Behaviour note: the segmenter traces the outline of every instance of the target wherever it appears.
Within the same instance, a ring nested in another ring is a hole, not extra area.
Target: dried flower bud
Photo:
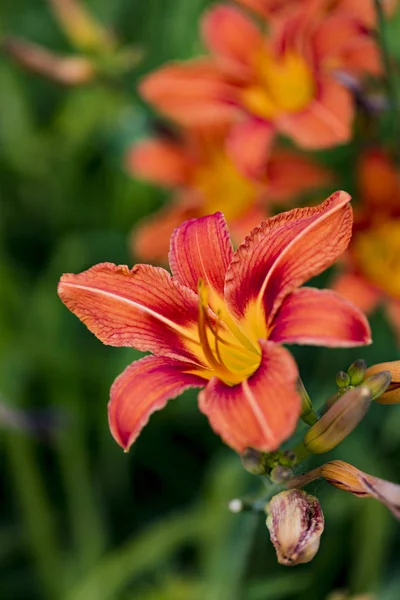
[[[400,519],[400,486],[390,482],[374,477],[363,472],[350,464],[339,460],[335,460],[327,463],[320,468],[320,476],[324,477],[329,483],[338,488],[349,492],[356,496],[365,498],[367,497],[377,499],[389,508],[396,518]]]
[[[287,466],[277,465],[271,470],[270,477],[273,482],[278,484],[282,484],[286,482],[292,478],[293,474],[292,469]]]
[[[266,467],[266,456],[261,452],[252,448],[247,448],[244,453],[240,457],[242,465],[247,471],[255,475],[265,474],[267,470]]]
[[[318,499],[301,490],[294,489],[281,492],[272,498],[266,508],[268,516],[266,522],[270,535],[271,540],[276,550],[278,562],[283,565],[292,566],[311,561],[319,549],[320,537],[324,528],[324,518]]]
[[[371,393],[367,387],[361,386],[350,390],[338,399],[321,418],[318,422],[309,429],[304,439],[304,445],[310,452],[318,454],[329,451],[341,442],[355,428],[365,415],[371,403]]]
[[[355,386],[361,384],[364,378],[366,370],[366,362],[362,359],[358,359],[350,365],[347,371],[350,378],[350,383]]]
[[[391,375],[391,382],[385,392],[376,399],[377,402],[383,404],[394,404],[400,402],[400,361],[394,361],[374,365],[367,369],[365,376],[370,377],[383,371],[388,371]]]
[[[80,85],[92,80],[96,74],[93,64],[86,58],[78,56],[60,56],[39,45],[14,37],[8,36],[3,41],[2,45],[6,52],[23,67],[30,71],[37,73],[57,82],[67,85]]]

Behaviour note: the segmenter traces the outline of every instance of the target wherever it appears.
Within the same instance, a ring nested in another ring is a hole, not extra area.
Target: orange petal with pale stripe
[[[174,279],[183,285],[197,292],[200,278],[207,287],[219,296],[223,296],[225,276],[233,255],[233,251],[228,228],[223,214],[218,212],[213,215],[187,221],[175,230],[171,238],[169,261]]]
[[[144,78],[139,86],[139,90],[143,98],[163,113],[184,125],[192,127],[196,125],[205,126],[230,123],[237,117],[237,110],[231,103],[236,94],[236,89],[224,76],[212,60],[204,59],[197,59],[191,61],[169,64],[151,73]]]
[[[230,387],[217,378],[212,379],[207,386],[199,395],[199,408],[207,416],[214,431],[221,436],[224,442],[240,453],[249,447],[266,452],[276,450],[282,442],[292,434],[296,426],[301,410],[301,404],[296,385],[298,374],[296,363],[288,351],[276,344],[260,340],[259,342],[262,349],[262,361],[256,372],[241,384]]]
[[[163,186],[170,187],[181,185],[187,183],[192,172],[192,165],[181,146],[172,142],[159,139],[147,139],[138,143],[128,151],[125,162],[128,170],[132,175],[157,183]]]
[[[309,149],[327,148],[345,143],[350,140],[354,111],[352,98],[350,92],[341,85],[332,79],[326,79],[320,82],[320,88],[318,97],[314,99],[304,111],[292,115],[288,114],[278,120],[276,125],[279,130],[293,139],[299,146]]]
[[[173,280],[169,273],[163,269],[146,265],[136,265],[133,269],[108,263],[101,263],[78,275],[68,274],[63,275],[58,286],[58,294],[64,303],[103,343],[115,346],[135,347],[140,350],[188,360],[194,360],[193,355],[185,348],[185,341],[192,338],[188,328],[197,327],[198,301],[196,294]]]
[[[109,423],[112,434],[119,445],[128,450],[148,421],[151,414],[156,411],[164,408],[168,400],[177,396],[190,387],[202,387],[208,382],[195,375],[187,373],[189,363],[165,357],[147,356],[129,365],[125,370],[114,382],[111,389],[111,397],[108,407]]]
[[[264,41],[260,29],[240,9],[224,4],[217,4],[206,13],[202,22],[202,33],[206,44],[221,65],[246,76],[251,74],[253,55],[263,47]]]
[[[336,261],[339,255],[347,248],[352,232],[352,211],[349,203],[351,198],[346,192],[340,191],[333,194],[324,202],[316,207],[297,209],[282,213],[264,222],[252,232],[238,248],[226,275],[225,290],[225,297],[230,310],[239,320],[244,318],[250,303],[257,302],[260,310],[264,304],[265,314],[259,313],[259,319],[271,322],[284,297],[312,277],[320,273]]]
[[[371,343],[371,334],[368,322],[362,312],[352,304],[332,291],[305,287],[294,291],[285,298],[274,319],[269,339],[279,343],[316,345],[330,347],[351,347]]]

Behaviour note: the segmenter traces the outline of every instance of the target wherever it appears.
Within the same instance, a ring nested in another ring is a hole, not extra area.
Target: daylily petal
[[[327,168],[320,165],[314,161],[309,157],[294,151],[281,149],[273,152],[268,162],[267,171],[267,181],[269,182],[268,195],[269,200],[276,202],[286,202],[292,200],[297,196],[309,190],[323,187],[331,184],[333,179],[333,175]]]
[[[292,210],[278,215],[263,223],[250,234],[237,250],[226,275],[225,296],[230,310],[239,320],[245,316],[251,304],[257,308],[256,321],[265,322],[265,316],[270,324],[284,297],[312,277],[320,273],[334,262],[346,248],[350,240],[352,231],[352,212],[349,205],[350,197],[346,192],[340,191],[335,193],[319,206]],[[265,315],[261,311],[264,305]]]
[[[232,159],[236,164],[239,170],[246,176],[252,178],[262,178],[266,173],[271,146],[275,135],[275,130],[272,125],[264,121],[253,119],[249,120],[239,124],[232,128],[232,130],[227,140],[227,150]]]
[[[252,20],[245,15],[240,9],[224,4],[217,4],[206,13],[202,22],[202,31],[205,42],[211,52],[215,54],[216,58],[223,66],[237,70],[239,74],[243,73],[245,76],[251,66],[251,60],[253,56],[263,45],[263,37],[259,29]]]
[[[362,312],[352,304],[332,291],[304,287],[294,291],[285,298],[274,319],[269,339],[279,343],[317,345],[337,347],[349,347],[371,343],[371,334],[368,322]]]
[[[378,304],[381,296],[381,293],[365,281],[362,277],[352,273],[343,273],[336,278],[330,287],[340,295],[350,301],[364,312],[368,314],[374,310]]]
[[[225,443],[241,453],[249,447],[268,452],[277,449],[282,442],[289,437],[295,428],[301,409],[301,403],[296,386],[298,374],[296,363],[288,351],[277,344],[260,340],[262,351],[262,361],[256,372],[247,380],[240,384],[230,387],[217,378],[212,379],[205,389],[199,395],[199,408],[207,416],[214,431],[220,435]]]
[[[170,238],[176,228],[188,219],[194,218],[199,212],[199,207],[193,202],[186,198],[186,194],[182,194],[171,203],[164,206],[157,212],[139,221],[137,225],[133,230],[131,236],[131,247],[134,255],[144,261],[167,264],[170,245]]]
[[[188,373],[188,363],[164,357],[147,356],[129,365],[125,370],[114,382],[111,389],[111,397],[108,407],[110,429],[117,442],[127,451],[148,421],[152,413],[163,408],[168,400],[177,396],[190,387],[203,387],[207,382],[198,376]]]
[[[66,305],[103,343],[115,346],[135,347],[140,350],[191,360],[194,356],[185,348],[185,342],[197,342],[194,333],[197,329],[198,303],[196,295],[190,290],[172,279],[168,272],[163,269],[146,265],[136,265],[133,269],[108,263],[101,263],[78,275],[66,274],[62,276],[58,289],[59,296]]]
[[[219,70],[212,60],[204,59],[198,59],[187,62],[169,64],[151,73],[144,78],[139,86],[139,90],[143,98],[155,106],[158,110],[182,124],[192,127],[196,125],[209,125],[231,123],[237,114],[237,110],[230,102],[236,93],[235,89]]]
[[[159,139],[148,139],[140,142],[129,150],[126,157],[126,165],[130,173],[138,177],[169,187],[186,184],[189,179],[191,174],[192,168],[190,161],[184,151],[183,147],[173,142]]]
[[[320,83],[320,89],[319,96],[310,103],[306,110],[292,115],[288,114],[278,120],[276,124],[279,130],[293,139],[298,145],[308,149],[326,148],[347,142],[350,138],[352,121],[354,112],[352,98],[350,92],[341,85],[332,79],[327,79]]]
[[[173,277],[181,284],[196,291],[198,288],[200,278],[208,288],[219,296],[223,296],[225,276],[228,267],[232,259],[233,251],[228,228],[223,214],[218,212],[213,215],[187,221],[175,230],[171,238],[169,261]]]

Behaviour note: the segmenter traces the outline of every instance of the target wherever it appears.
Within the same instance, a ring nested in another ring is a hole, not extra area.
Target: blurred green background
[[[86,5],[116,33],[121,43],[142,50],[142,61],[127,74],[68,89],[19,68],[4,52],[0,58],[0,598],[4,600],[263,600],[292,599],[323,600],[331,590],[344,587],[355,593],[374,591],[382,600],[400,599],[399,528],[389,512],[373,500],[362,501],[320,482],[310,487],[319,497],[327,520],[320,551],[312,563],[291,569],[278,566],[262,515],[231,515],[226,508],[230,498],[258,489],[259,481],[242,469],[238,456],[223,445],[197,409],[195,393],[187,393],[152,418],[130,453],[125,455],[110,436],[106,415],[109,387],[116,376],[140,353],[102,346],[60,302],[55,287],[62,272],[78,272],[100,261],[131,264],[128,235],[135,222],[161,205],[168,195],[148,185],[134,180],[123,169],[125,149],[151,127],[151,115],[136,96],[136,83],[143,73],[169,59],[192,56],[201,50],[196,25],[206,0],[87,0]],[[400,408],[374,405],[360,427],[332,454],[378,476],[400,482]],[[335,373],[357,358],[366,358],[369,364],[400,358],[391,330],[381,314],[372,317],[374,345],[358,351],[294,349],[305,382],[312,396],[321,401],[333,392]],[[44,0],[1,0],[0,13],[2,33],[18,35],[61,53],[73,51]],[[338,186],[352,191],[352,161],[357,153],[357,143],[322,157],[338,171]],[[47,430],[39,434],[20,427],[21,413],[10,416],[8,409],[25,411]]]

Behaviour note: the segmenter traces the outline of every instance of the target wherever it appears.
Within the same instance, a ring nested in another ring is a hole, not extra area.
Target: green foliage
[[[196,407],[195,393],[188,393],[151,418],[151,423],[128,456],[117,447],[108,430],[106,408],[110,384],[128,363],[140,357],[138,352],[101,346],[57,299],[56,285],[61,272],[78,272],[101,260],[131,264],[128,239],[133,224],[163,203],[163,192],[131,179],[122,166],[125,149],[149,130],[149,115],[136,96],[138,77],[168,59],[186,57],[202,51],[196,25],[206,0],[87,1],[87,5],[127,43],[144,51],[144,59],[132,72],[115,82],[100,81],[70,90],[24,72],[3,55],[0,60],[0,403],[14,409],[25,409],[48,426],[45,434],[17,430],[8,420],[0,421],[0,481],[2,502],[0,506],[0,598],[18,600],[264,600],[293,599],[322,600],[331,589],[348,587],[357,592],[379,590],[379,599],[397,600],[400,586],[397,564],[400,537],[390,514],[375,502],[359,500],[318,482],[315,487],[323,506],[327,525],[316,561],[288,572],[276,563],[262,515],[233,515],[226,509],[230,499],[257,487],[257,479],[243,471],[238,457],[222,445]],[[400,408],[374,406],[352,440],[344,443],[339,456],[372,473],[397,480],[400,469]],[[335,374],[360,356],[370,364],[400,358],[385,317],[379,313],[372,318],[374,345],[361,351],[294,349],[310,396],[321,402],[335,390]],[[44,2],[4,0],[0,8],[3,32],[22,35],[57,51],[71,51]],[[337,188],[347,188],[353,184],[352,163],[359,143],[321,156],[338,170]],[[391,24],[394,51],[398,54],[397,20]]]

